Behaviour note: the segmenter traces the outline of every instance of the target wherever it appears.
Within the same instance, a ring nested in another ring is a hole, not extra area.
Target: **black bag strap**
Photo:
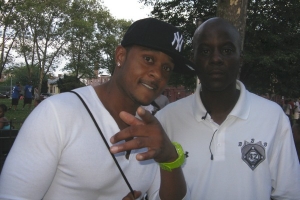
[[[134,196],[134,192],[129,182],[120,166],[117,160],[114,155],[110,152],[110,148],[109,145],[106,140],[103,134],[94,117],[90,110],[83,99],[82,98],[77,92],[73,91],[68,91],[72,93],[73,93],[78,96],[78,97],[81,101],[85,107],[93,121],[101,136],[109,152],[118,168],[129,189],[133,196]]]

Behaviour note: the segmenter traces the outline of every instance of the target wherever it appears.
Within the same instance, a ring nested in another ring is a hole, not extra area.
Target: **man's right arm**
[[[120,114],[121,119],[126,123],[130,125],[129,127],[122,130],[111,138],[111,143],[114,144],[120,141],[125,140],[130,138],[134,138],[134,139],[118,145],[112,147],[111,150],[112,153],[116,153],[129,150],[144,148],[144,147],[148,148],[148,151],[137,155],[137,160],[144,160],[153,159],[159,163],[169,163],[175,161],[179,156],[176,149],[168,137],[160,124],[156,118],[147,111],[147,112],[140,107],[137,112],[142,120],[139,120],[133,116],[128,113],[122,111]],[[186,193],[186,184],[181,167],[177,167],[171,171],[160,169],[161,180],[160,185],[160,189],[159,194],[161,199],[166,200],[181,200],[185,197]]]

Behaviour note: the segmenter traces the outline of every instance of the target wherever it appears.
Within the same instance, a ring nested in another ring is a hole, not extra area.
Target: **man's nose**
[[[212,52],[211,57],[212,62],[216,62],[217,63],[222,62],[222,56],[221,52],[217,49],[216,49]]]
[[[161,68],[160,64],[155,64],[157,65],[152,66],[149,73],[150,75],[151,76],[159,80],[162,79],[162,66]]]

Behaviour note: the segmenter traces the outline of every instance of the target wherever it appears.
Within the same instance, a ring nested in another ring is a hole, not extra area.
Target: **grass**
[[[23,100],[19,100],[19,104],[16,111],[12,110],[8,110],[5,114],[5,116],[8,120],[12,120],[12,123],[14,127],[14,129],[20,129],[23,123],[29,114],[30,114],[31,110],[30,109],[29,111],[28,105],[25,105],[24,111],[23,109],[22,111],[23,104]],[[11,105],[11,99],[0,99],[0,104],[4,104],[9,108]],[[35,108],[34,107],[34,102],[32,102],[32,104],[31,109]]]

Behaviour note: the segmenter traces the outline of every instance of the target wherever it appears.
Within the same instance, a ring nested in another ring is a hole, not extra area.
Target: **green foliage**
[[[98,41],[102,41],[102,43],[99,43],[100,47],[100,54],[102,59],[100,60],[99,65],[102,69],[107,70],[112,75],[115,67],[115,50],[118,44],[119,46],[126,31],[129,27],[131,25],[132,21],[113,19],[115,18],[107,18],[105,22],[102,24],[98,24],[98,29],[103,31],[96,35]]]
[[[84,86],[84,85],[80,80],[80,79],[75,76],[72,76],[64,75],[64,78],[59,78],[58,82],[57,83],[58,86],[61,92],[65,92],[70,91],[76,88],[78,88]]]
[[[0,29],[2,33],[0,39],[0,75],[1,77],[3,71],[8,64],[13,61],[13,56],[11,52],[15,42],[17,34],[17,30],[13,33],[11,30],[18,19],[18,16],[16,12],[15,13],[17,3],[13,0],[8,0],[6,1],[2,0],[0,6]]]
[[[249,1],[248,11],[247,28],[244,48],[245,58],[240,79],[244,82],[248,89],[256,93],[262,94],[268,92],[285,96],[296,97],[300,96],[300,92],[299,88],[300,84],[299,79],[300,67],[300,62],[299,58],[300,54],[300,28],[299,26],[300,16],[294,14],[300,10],[300,2],[297,0],[282,1],[284,0],[274,0],[270,1]]]
[[[252,0],[248,0],[246,31],[244,46],[244,64],[242,68],[240,79],[250,91],[260,94],[268,92],[293,97],[300,97],[300,81],[299,77],[300,73],[300,23],[299,25],[300,17],[299,13],[300,7],[300,0],[264,0],[260,1]],[[192,49],[191,44],[191,40],[196,27],[196,20],[200,19],[204,21],[209,18],[216,16],[216,11],[217,1],[211,1],[205,0],[201,1],[193,0],[139,0],[143,3],[153,5],[152,15],[157,18],[164,20],[174,25],[178,26],[185,31],[185,38],[187,38],[187,51],[186,55],[188,55]],[[181,80],[185,80],[184,77],[175,79],[175,83],[185,85]]]
[[[14,49],[18,54],[19,58],[22,58],[24,64],[28,70],[28,77],[34,76],[33,72],[35,67],[39,67],[38,80],[38,90],[41,91],[43,82],[46,78],[46,75],[57,68],[65,41],[62,39],[66,31],[66,10],[68,6],[69,0],[53,0],[49,1],[39,0],[20,0],[17,5],[16,8],[19,18],[14,27],[14,31],[18,30],[18,38]]]
[[[39,68],[38,84],[39,91],[43,91],[42,87],[42,83],[46,78],[47,74],[56,70],[61,63],[62,58],[67,61],[63,70],[69,72],[69,74],[78,78],[95,78],[94,70],[105,69],[112,73],[115,65],[114,58],[115,47],[119,44],[122,36],[131,23],[131,21],[121,20],[114,19],[103,5],[101,1],[94,0],[21,0],[16,2],[13,0],[2,1],[1,7],[0,24],[1,29],[9,27],[12,36],[0,42],[1,51],[0,62],[0,74],[3,69],[16,65],[15,60],[11,58],[8,49],[12,48],[17,54],[18,60],[22,60],[22,65],[27,67],[27,74],[29,79],[33,79],[35,75],[35,67]]]
[[[76,0],[72,2],[70,7],[68,11],[69,15],[68,19],[69,27],[66,33],[64,40],[69,44],[65,46],[65,55],[69,57],[70,62],[64,67],[64,70],[70,71],[73,75],[79,78],[84,77],[92,78],[94,74],[93,72],[95,68],[95,63],[99,63],[99,56],[97,56],[98,47],[99,40],[98,42],[95,36],[97,30],[96,25],[98,20],[103,20],[110,15],[108,12],[102,9],[101,5],[96,1]]]
[[[70,62],[63,68],[71,73],[71,74],[79,78],[95,78],[94,71],[99,69],[106,70],[109,72],[113,72],[115,63],[114,60],[114,54],[116,46],[120,43],[121,38],[131,23],[130,21],[114,19],[109,13],[98,1],[92,0],[88,1],[84,0],[77,0],[72,2],[70,9],[68,10],[69,16],[68,20],[69,28],[65,37],[64,40],[68,42],[65,48],[65,55],[69,57]]]

